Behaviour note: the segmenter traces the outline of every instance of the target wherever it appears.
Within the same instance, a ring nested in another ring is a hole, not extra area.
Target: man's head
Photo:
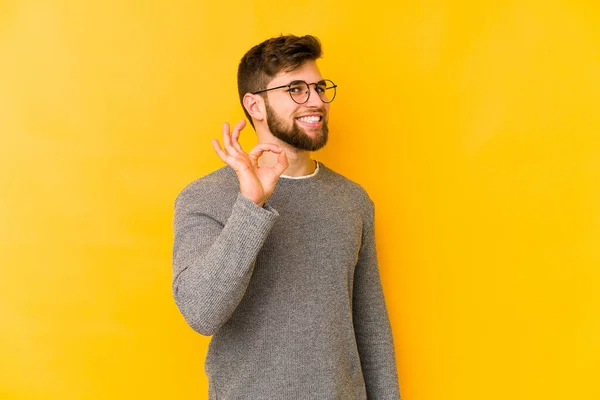
[[[238,88],[240,100],[247,118],[256,129],[255,123],[266,129],[277,138],[301,150],[317,150],[327,142],[327,118],[329,107],[323,85],[323,80],[315,62],[322,54],[320,41],[315,36],[305,36],[299,37],[290,35],[268,39],[249,50],[241,60],[238,70]],[[308,89],[305,84],[303,89],[297,90],[289,85],[296,81],[308,82]],[[326,93],[336,92],[334,88]]]

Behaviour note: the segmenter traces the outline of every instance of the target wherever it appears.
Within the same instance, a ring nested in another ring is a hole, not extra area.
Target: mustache
[[[328,115],[327,114],[326,110],[322,107],[317,107],[313,108],[309,108],[301,112],[295,113],[294,117],[295,117],[308,113],[319,113],[323,115],[324,116]]]

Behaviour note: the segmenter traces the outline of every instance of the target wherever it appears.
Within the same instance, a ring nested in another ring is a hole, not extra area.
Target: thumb
[[[283,172],[287,169],[289,164],[286,153],[282,150],[278,155],[277,162],[274,166],[273,168],[276,172],[279,175],[283,174]]]

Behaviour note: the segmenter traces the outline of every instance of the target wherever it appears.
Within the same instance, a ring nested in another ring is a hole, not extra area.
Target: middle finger
[[[231,155],[232,154],[234,155],[238,153],[237,151],[232,144],[232,141],[229,124],[226,121],[223,125],[223,141],[224,147],[226,152]]]
[[[232,144],[240,153],[244,153],[244,151],[239,142],[239,138],[241,133],[241,130],[245,128],[246,122],[243,118],[235,125],[231,134]]]

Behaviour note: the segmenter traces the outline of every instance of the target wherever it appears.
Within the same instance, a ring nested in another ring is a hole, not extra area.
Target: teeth
[[[318,116],[305,116],[307,117],[302,117],[298,118],[300,121],[308,123],[315,123],[320,121],[320,117]]]

